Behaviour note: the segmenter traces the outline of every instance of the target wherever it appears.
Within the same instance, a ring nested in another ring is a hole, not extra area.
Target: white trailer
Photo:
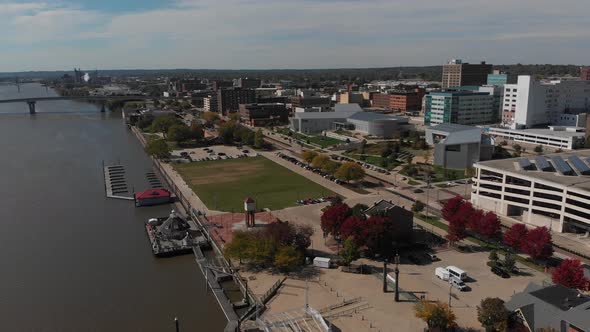
[[[322,268],[330,268],[330,258],[320,257],[315,257],[313,261],[313,266],[319,267]]]
[[[450,273],[449,272],[446,268],[442,267],[437,267],[435,270],[435,276],[442,280],[447,281],[449,280]]]

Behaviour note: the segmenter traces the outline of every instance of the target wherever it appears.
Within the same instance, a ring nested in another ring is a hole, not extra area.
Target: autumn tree
[[[429,329],[438,329],[444,331],[451,329],[457,326],[455,314],[447,304],[438,301],[432,302],[422,300],[414,305],[415,316],[423,320],[427,325]]]
[[[509,312],[506,308],[502,299],[498,298],[491,298],[489,297],[482,300],[477,308],[477,313],[478,321],[483,325],[481,326],[485,328],[486,332],[502,332],[506,330],[508,322]]]
[[[492,239],[497,239],[502,235],[501,230],[501,224],[500,220],[497,215],[493,212],[487,212],[479,222],[478,233],[487,238]]]
[[[321,227],[325,235],[330,234],[336,237],[340,235],[341,226],[351,214],[351,210],[349,206],[343,203],[339,203],[328,207],[323,213],[321,217]]]
[[[191,136],[193,139],[200,140],[204,138],[204,129],[202,125],[197,121],[193,121],[190,126]]]
[[[361,166],[354,162],[344,162],[338,169],[335,173],[334,176],[340,180],[347,182],[361,180],[365,175],[365,171]]]
[[[465,222],[459,219],[453,218],[449,223],[446,238],[453,244],[458,241],[460,241],[466,237],[467,236],[466,231],[466,226]]]
[[[466,223],[466,227],[472,231],[476,233],[480,234],[480,228],[481,228],[484,216],[484,211],[479,209],[475,209],[472,214],[468,219]]]
[[[316,168],[322,169],[326,163],[330,161],[330,157],[328,155],[322,154],[317,154],[313,159],[311,163],[312,166]]]
[[[309,165],[313,160],[318,154],[317,152],[310,150],[305,150],[302,154],[302,159],[308,163]]]
[[[337,171],[340,166],[340,163],[331,160],[327,160],[323,165],[321,168],[322,171],[329,174],[333,174]]]
[[[148,142],[145,148],[145,152],[149,155],[156,158],[161,159],[163,159],[169,157],[171,150],[167,143],[164,139],[158,139]]]
[[[236,123],[232,121],[229,121],[222,124],[219,129],[219,136],[224,144],[230,144],[234,142],[234,134],[239,127]]]
[[[458,210],[462,205],[464,202],[463,198],[460,196],[456,196],[446,201],[442,209],[442,214],[444,219],[448,221],[450,221]]]
[[[201,118],[205,120],[206,122],[211,123],[212,123],[218,120],[219,118],[217,113],[213,112],[205,112],[201,114]]]
[[[293,246],[282,246],[278,248],[273,261],[275,267],[282,271],[289,271],[301,265],[303,261],[303,254],[299,251]]]
[[[344,241],[342,252],[341,250],[340,255],[347,266],[353,261],[359,258],[360,256],[360,252],[358,246],[353,237],[349,237]]]
[[[399,229],[399,223],[396,223],[393,218],[385,216],[372,216],[363,222],[362,225],[361,238],[356,240],[360,244],[364,244],[370,253],[377,254],[386,260],[390,259],[395,253],[400,242],[408,239],[402,238],[407,235]]]
[[[549,231],[546,227],[538,227],[530,231],[529,231],[521,244],[521,250],[532,258],[535,259],[547,259],[553,254],[552,239],[551,235]]]
[[[590,281],[584,274],[584,268],[581,264],[579,260],[575,259],[566,259],[552,272],[552,280],[555,284],[559,284],[569,288],[577,289],[581,290],[586,291],[590,290]]]
[[[507,245],[518,251],[522,248],[522,243],[528,234],[528,230],[524,224],[514,224],[505,232],[503,238],[503,242]]]
[[[502,265],[505,271],[509,272],[514,271],[516,263],[516,261],[514,255],[508,252],[506,252],[505,255]]]
[[[365,221],[364,219],[353,214],[345,220],[345,222],[341,225],[340,230],[340,235],[344,238],[353,238],[358,245],[363,245],[364,235],[364,226]],[[354,213],[354,209],[353,207],[352,213]]]

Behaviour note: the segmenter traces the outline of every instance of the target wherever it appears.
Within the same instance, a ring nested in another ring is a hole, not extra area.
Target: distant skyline
[[[0,0],[0,72],[47,70],[69,70],[74,67],[86,69],[158,69],[181,68],[210,69],[271,69],[355,68],[440,65],[452,58],[461,58],[469,62],[486,61],[493,64],[540,63],[590,65],[590,2],[586,0],[495,0],[422,0],[413,2],[397,0],[126,0],[30,1]]]

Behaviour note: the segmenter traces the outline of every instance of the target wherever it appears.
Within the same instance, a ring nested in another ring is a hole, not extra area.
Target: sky
[[[352,68],[441,65],[453,57],[472,62],[486,61],[493,64],[540,63],[590,65],[590,0],[266,0],[42,0],[38,1],[0,0],[0,72],[39,70],[69,70],[74,67],[85,69],[170,69],[174,68],[237,69],[261,69]]]

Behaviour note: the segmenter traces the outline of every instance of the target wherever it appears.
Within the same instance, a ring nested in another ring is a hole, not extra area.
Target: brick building
[[[420,88],[408,91],[397,91],[385,94],[381,93],[373,95],[373,101],[372,106],[389,110],[394,110],[402,112],[409,112],[420,111],[422,108],[422,100],[425,94],[425,90]]]
[[[260,126],[284,124],[288,123],[288,118],[289,112],[284,103],[265,103],[263,104],[257,103],[251,104],[240,104],[240,115],[243,122],[252,126]]]
[[[580,70],[580,76],[581,80],[590,80],[590,67],[581,67]]]
[[[239,111],[239,104],[250,104],[256,102],[256,97],[255,90],[251,89],[246,89],[234,88],[232,89],[226,89],[218,90],[217,94],[218,112],[222,115],[227,115],[231,113]]]

